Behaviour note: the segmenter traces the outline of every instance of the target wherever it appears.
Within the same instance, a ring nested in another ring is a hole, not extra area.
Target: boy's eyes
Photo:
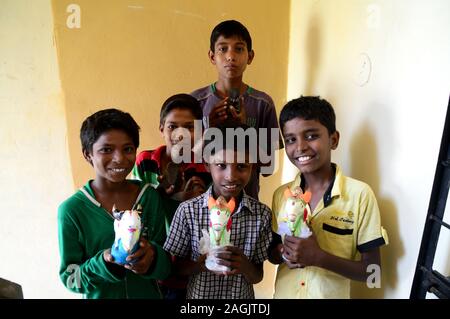
[[[319,135],[317,134],[308,134],[304,137],[308,140],[313,140],[319,137]]]
[[[314,133],[310,133],[305,135],[305,140],[310,141],[314,140],[318,138],[319,138],[319,134]],[[288,137],[284,139],[284,140],[286,144],[291,144],[296,142],[296,138],[294,137]]]
[[[191,131],[192,130],[194,129],[194,125],[192,124],[183,125],[179,126],[174,124],[169,124],[167,127],[168,129],[172,131],[180,127],[181,128],[183,128]]]
[[[135,147],[133,146],[127,146],[129,147],[125,147],[124,151],[127,153],[133,153],[135,151]]]
[[[289,138],[285,138],[285,143],[287,144],[291,144],[295,142],[295,138],[293,137],[287,137]]]
[[[244,163],[240,163],[236,165],[239,170],[244,170],[248,169],[249,165],[249,164]],[[227,165],[228,164],[222,163],[216,163],[216,166],[220,168],[221,169],[226,169]]]
[[[244,52],[245,48],[244,46],[239,46],[241,47],[235,47],[234,50],[239,53],[240,53]],[[224,47],[219,47],[218,50],[219,52],[223,53],[227,52],[229,48],[226,46],[222,46]]]
[[[112,148],[108,147],[106,147],[99,149],[99,152],[102,153],[108,153],[112,151]]]
[[[104,148],[100,148],[99,151],[100,153],[105,154],[111,153],[113,152],[113,148],[109,147],[102,147]],[[124,152],[127,153],[131,153],[135,152],[135,147],[133,146],[127,146],[124,148]]]
[[[240,170],[244,170],[248,169],[249,165],[248,164],[240,163],[242,164],[238,164],[237,168]]]

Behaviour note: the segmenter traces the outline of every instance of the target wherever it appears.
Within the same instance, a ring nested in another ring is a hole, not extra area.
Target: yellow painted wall
[[[92,1],[86,0],[76,1],[81,10],[81,28],[67,28],[66,21],[70,14],[66,12],[67,6],[75,1],[53,1],[57,45],[62,85],[65,93],[71,162],[73,166],[75,185],[81,185],[92,175],[90,167],[81,159],[78,133],[81,123],[86,116],[99,109],[113,106],[129,111],[136,118],[142,129],[142,149],[159,146],[162,142],[157,130],[159,111],[164,99],[178,92],[188,92],[215,81],[217,76],[207,57],[211,29],[220,21],[233,18],[242,21],[249,29],[253,37],[256,57],[243,78],[256,88],[269,92],[279,107],[285,98],[287,63],[289,2],[267,1],[230,1],[226,3],[215,1]]]
[[[67,144],[67,135],[64,102],[58,74],[58,67],[53,39],[53,21],[50,1],[18,0],[1,0],[0,11],[0,161],[0,194],[2,210],[0,226],[0,277],[16,282],[22,286],[25,298],[60,298],[73,296],[62,285],[58,275],[59,261],[57,234],[56,209],[60,202],[73,192],[73,188]]]
[[[131,113],[141,127],[141,150],[154,148],[163,143],[158,130],[160,108],[165,99],[176,93],[189,92],[217,80],[217,75],[207,56],[210,33],[213,27],[222,20],[237,19],[247,26],[252,36],[255,58],[244,75],[244,81],[272,96],[278,109],[285,101],[287,78],[287,61],[289,25],[289,1],[264,0],[242,1],[236,0],[226,1],[130,1],[82,0],[74,1],[58,0],[52,1],[55,24],[56,43],[58,51],[58,61],[67,117],[68,139],[74,184],[79,187],[94,175],[92,169],[82,158],[79,137],[79,129],[84,118],[97,110],[108,107],[116,107]],[[272,193],[282,177],[279,173],[269,178],[263,178],[261,200],[270,205]],[[270,298],[272,294],[273,266],[266,264],[266,278],[257,288],[257,296]],[[66,12],[72,2],[80,6],[80,28],[69,28],[66,20],[72,21],[72,11]]]
[[[291,6],[288,94],[289,99],[305,94],[321,95],[334,105],[337,113],[337,126],[341,133],[340,145],[332,158],[343,167],[345,173],[369,183],[377,196],[383,223],[389,234],[391,244],[382,249],[383,273],[381,289],[367,289],[364,284],[354,284],[353,297],[398,298],[408,298],[411,287],[431,191],[449,96],[450,80],[450,2],[443,0],[423,1],[387,0],[379,1],[359,0],[293,1]],[[443,229],[434,266],[448,277],[450,271],[450,236]],[[282,180],[292,179],[293,171],[287,164]],[[447,223],[450,218],[447,208]]]

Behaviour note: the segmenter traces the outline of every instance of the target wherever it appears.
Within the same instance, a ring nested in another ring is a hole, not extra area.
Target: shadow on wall
[[[305,63],[306,67],[306,72],[305,76],[306,80],[306,85],[303,94],[308,95],[313,95],[315,94],[314,90],[319,72],[321,60],[321,34],[319,26],[322,24],[318,15],[314,14],[310,19],[307,33],[306,38],[306,59]],[[299,71],[304,73],[304,70]]]
[[[350,146],[351,166],[351,171],[350,176],[365,182],[370,185],[377,198],[381,216],[381,221],[388,234],[389,240],[389,245],[381,247],[382,271],[381,287],[369,289],[365,282],[360,282],[352,281],[351,292],[352,298],[385,298],[387,288],[392,290],[396,288],[398,282],[397,265],[398,261],[404,254],[404,247],[401,241],[399,233],[399,225],[396,206],[391,197],[383,196],[380,192],[380,176],[376,140],[370,127],[370,123],[363,123],[360,127],[354,134]],[[388,112],[381,112],[382,108],[376,105],[377,114],[383,114],[384,127],[389,130],[389,123]],[[383,145],[383,148],[387,150],[392,150],[393,146]],[[384,144],[389,144],[389,141],[385,141]],[[384,136],[391,136],[387,134]]]

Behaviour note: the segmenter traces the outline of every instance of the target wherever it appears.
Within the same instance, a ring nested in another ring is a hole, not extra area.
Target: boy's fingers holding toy
[[[174,185],[169,183],[165,177],[164,175],[158,175],[157,178],[159,184],[158,189],[162,190],[164,192],[168,195],[170,195],[174,192],[175,188],[175,186]]]
[[[285,257],[290,259],[294,258],[295,251],[289,245],[285,245],[284,247],[283,256],[285,256]]]
[[[224,259],[222,259],[219,257],[217,258],[220,258],[220,259],[217,259],[217,264],[231,268],[233,264],[234,263],[230,260]]]
[[[302,268],[301,266],[300,268],[300,264],[286,260],[285,262],[287,266],[291,269]]]
[[[139,246],[140,246],[138,250],[134,253],[130,255],[125,259],[128,261],[130,261],[134,259],[138,259],[142,257],[142,256],[146,254],[146,250],[150,245],[147,240],[143,239],[140,239]]]
[[[126,264],[125,267],[130,270],[137,274],[143,274],[147,272],[151,265],[153,261],[155,252],[153,247],[148,242],[143,246],[141,241],[141,247],[135,254],[131,255],[127,258],[127,262],[129,257],[132,261],[132,259],[137,259],[137,261],[131,264]]]
[[[200,255],[197,261],[200,263],[203,263],[204,264],[207,257],[207,254],[202,254],[204,255]]]
[[[211,111],[209,115],[209,126],[212,127],[216,126],[219,122],[225,120],[227,117],[227,108],[228,108],[226,99],[225,99],[221,101],[211,110]]]
[[[237,118],[239,117],[238,113],[237,113],[235,108],[234,106],[230,106],[229,111],[230,109],[230,112],[233,118]]]
[[[208,271],[207,267],[206,269],[205,261],[207,257],[207,254],[202,254],[204,255],[200,255],[197,261],[199,265],[200,271],[201,272]]]
[[[241,107],[241,111],[239,113],[237,110],[234,106],[231,105],[229,108],[229,111],[231,115],[234,119],[239,119],[240,122],[244,124],[246,124],[246,116],[245,109]]]
[[[103,258],[105,261],[109,263],[113,263],[114,262],[114,258],[111,254],[111,249],[106,249],[103,253]]]
[[[286,235],[285,238],[284,242],[284,246],[287,248],[289,248],[292,250],[294,250],[300,246],[298,245],[301,245],[303,239],[294,236],[290,236]]]

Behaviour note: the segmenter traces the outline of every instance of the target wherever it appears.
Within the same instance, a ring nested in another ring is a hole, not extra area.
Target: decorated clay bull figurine
[[[114,205],[113,208],[113,215],[115,219],[114,223],[115,239],[114,243],[111,249],[111,254],[114,258],[115,262],[121,264],[129,263],[125,259],[139,249],[139,241],[142,229],[142,225],[140,216],[141,212],[141,208],[139,204],[136,210],[132,210],[118,211]]]
[[[308,226],[309,220],[311,213],[310,208],[308,204],[311,198],[311,193],[307,192],[303,193],[300,187],[296,187],[293,192],[287,187],[284,193],[285,202],[282,208],[281,214],[279,216],[281,217],[278,222],[281,229],[287,226],[288,231],[287,234],[299,237],[306,238],[310,236],[311,232]]]
[[[209,197],[208,202],[209,213],[210,218],[209,231],[210,241],[211,247],[225,246],[230,244],[230,235],[232,218],[231,217],[234,211],[235,207],[235,199],[232,197],[228,203],[221,195],[216,201],[213,197]]]

